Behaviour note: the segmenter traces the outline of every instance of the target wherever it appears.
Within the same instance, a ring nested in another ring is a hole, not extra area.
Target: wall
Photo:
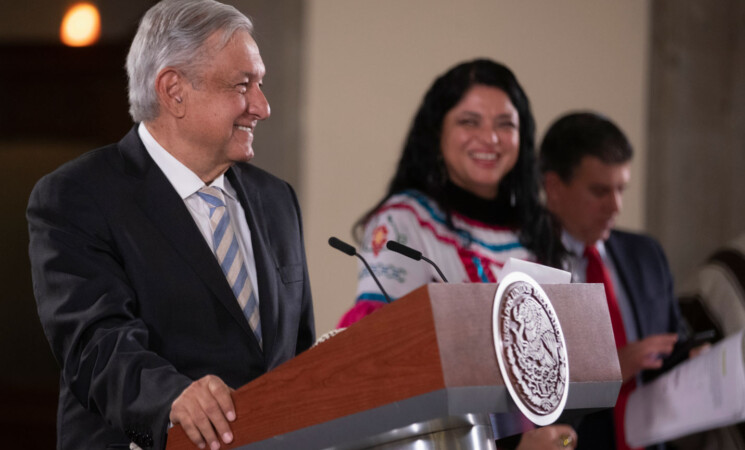
[[[354,301],[357,269],[356,261],[330,248],[326,242],[331,234],[351,242],[350,225],[380,198],[396,164],[404,135],[418,103],[434,77],[460,61],[483,55],[505,63],[513,69],[532,101],[540,136],[553,119],[565,111],[577,108],[598,110],[612,117],[627,133],[637,152],[621,225],[635,230],[644,227],[644,207],[646,94],[649,2],[645,1],[619,2],[529,0],[522,2],[483,0],[377,0],[307,0],[306,41],[302,113],[304,135],[301,156],[301,187],[306,229],[306,240],[319,334],[332,329],[340,316]]]
[[[745,230],[745,209],[742,202],[745,197],[745,143],[745,3],[741,0],[690,0],[682,3],[674,0],[660,0],[653,3],[653,24],[650,113],[650,169],[647,211],[649,229],[661,238],[678,285],[685,286],[696,268],[719,247]]]
[[[0,17],[0,43],[58,43],[61,19],[69,6],[78,2],[75,0],[28,0],[21,2],[5,2]],[[127,2],[107,1],[95,1],[100,11],[102,23],[101,34],[101,41],[117,41],[123,36],[133,35],[140,17],[156,1],[152,0],[128,0]]]

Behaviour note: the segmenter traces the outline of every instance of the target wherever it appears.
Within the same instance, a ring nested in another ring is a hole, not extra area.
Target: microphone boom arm
[[[448,283],[448,280],[438,266],[432,261],[426,257],[422,255],[421,259],[425,261],[434,267],[439,275],[443,281],[443,282]]]
[[[363,263],[385,298],[387,304],[393,302],[385,290],[377,277],[365,259],[358,253],[354,247],[346,243],[335,237],[330,237],[328,242],[330,246],[346,254],[351,256],[353,255],[358,257]]]
[[[383,288],[379,280],[374,274],[372,269],[364,258],[355,251],[355,255],[362,261],[365,266],[382,293],[385,298],[387,303],[392,303],[392,301],[386,292]]]
[[[434,267],[439,275],[443,282],[448,283],[448,281],[438,266],[431,260],[423,256],[421,252],[396,241],[390,240],[386,242],[386,247],[390,250],[417,261],[423,260]]]

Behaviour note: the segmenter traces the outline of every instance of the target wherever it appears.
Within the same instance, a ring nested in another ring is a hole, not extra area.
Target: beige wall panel
[[[686,284],[694,272],[713,252],[745,230],[745,176],[745,38],[745,3],[741,0],[689,0],[684,2],[661,0],[653,4],[653,30],[651,43],[650,148],[649,162],[650,166],[647,211],[649,229],[661,238],[678,285]]]

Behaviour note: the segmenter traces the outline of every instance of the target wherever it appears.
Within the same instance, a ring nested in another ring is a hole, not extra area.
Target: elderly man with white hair
[[[250,20],[234,8],[211,0],[165,0],[152,7],[143,18],[127,58],[130,111],[136,126],[119,142],[90,152],[43,177],[33,190],[27,211],[34,290],[41,322],[61,370],[58,427],[58,449],[103,448],[165,448],[169,424],[180,424],[196,446],[215,449],[234,440],[229,423],[237,419],[230,392],[310,347],[314,339],[313,313],[299,208],[293,189],[285,182],[247,163],[254,156],[253,139],[257,124],[271,115],[261,87],[265,72]]]

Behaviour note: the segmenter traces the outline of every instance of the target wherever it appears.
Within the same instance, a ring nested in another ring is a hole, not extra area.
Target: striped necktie
[[[213,233],[213,250],[224,274],[246,318],[258,341],[260,347],[262,347],[262,337],[258,302],[253,290],[241,250],[226,207],[222,191],[218,187],[205,186],[197,193],[207,204],[209,208],[210,222]]]

